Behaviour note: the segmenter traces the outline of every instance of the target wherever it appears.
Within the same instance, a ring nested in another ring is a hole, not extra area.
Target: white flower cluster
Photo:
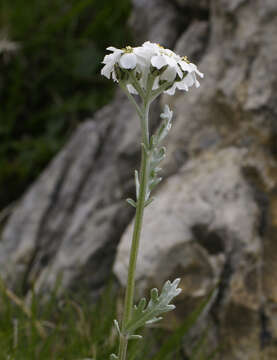
[[[203,74],[198,70],[196,65],[188,61],[187,57],[182,57],[176,54],[172,51],[164,48],[158,44],[147,41],[141,47],[132,47],[128,46],[123,49],[118,49],[114,47],[109,47],[106,49],[113,52],[104,57],[103,64],[105,64],[100,73],[109,79],[112,78],[116,82],[124,80],[130,93],[137,94],[138,92],[134,85],[134,77],[127,75],[132,72],[142,89],[146,90],[149,74],[156,76],[152,86],[152,90],[158,89],[162,84],[166,83],[169,85],[165,88],[164,92],[170,95],[174,95],[176,89],[188,91],[189,87],[194,86],[199,87],[200,85],[196,77],[196,74],[202,78]]]

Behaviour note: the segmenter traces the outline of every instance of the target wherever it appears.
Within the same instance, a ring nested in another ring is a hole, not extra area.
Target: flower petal
[[[124,53],[120,58],[119,63],[120,67],[126,69],[134,69],[136,67],[137,61],[136,55],[132,53]]]
[[[175,68],[170,67],[166,67],[168,68],[163,72],[161,76],[161,80],[165,80],[171,82],[175,80],[176,76],[176,72]]]
[[[116,48],[112,46],[105,48],[110,51],[117,52],[115,51],[123,52],[123,50]]]
[[[185,85],[186,83],[186,86],[190,87],[194,84],[195,80],[195,74],[193,73],[189,74],[188,73],[182,81]]]
[[[109,54],[105,56],[102,63],[106,64],[110,62],[112,62],[114,64],[116,63],[120,55],[120,53],[116,52],[115,53]]]
[[[156,55],[158,56],[153,56],[151,59],[151,63],[155,68],[160,69],[164,66],[168,65],[167,64],[166,58],[165,57],[161,55]]]
[[[165,56],[166,60],[168,65],[172,67],[177,67],[177,63],[174,58],[169,56]]]
[[[189,72],[189,73],[193,71],[194,71],[192,67],[190,65],[192,64],[189,64],[185,61],[181,60],[179,63],[183,71]]]
[[[106,78],[110,79],[111,74],[113,70],[113,67],[114,65],[110,63],[106,64],[101,70],[101,75],[105,76]]]
[[[181,81],[176,84],[176,85],[179,90],[183,90],[187,91],[189,90],[187,84],[183,81]]]

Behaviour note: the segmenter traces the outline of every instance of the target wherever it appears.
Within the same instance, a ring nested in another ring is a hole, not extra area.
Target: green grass
[[[2,284],[0,288],[0,360],[76,360],[89,359],[100,360],[109,359],[109,354],[117,352],[118,340],[113,324],[113,319],[118,318],[117,308],[121,306],[121,300],[114,290],[112,283],[107,287],[97,303],[93,304],[87,295],[76,298],[69,296],[64,297],[63,300],[58,299],[54,293],[45,301],[41,302],[38,296],[32,295],[27,303],[22,300]],[[157,327],[143,331],[144,339],[129,341],[128,360],[183,360],[181,349],[182,338],[196,321],[206,304],[208,300],[203,303],[191,314],[183,322],[172,334],[161,327]],[[201,355],[199,350],[191,360],[209,360]]]

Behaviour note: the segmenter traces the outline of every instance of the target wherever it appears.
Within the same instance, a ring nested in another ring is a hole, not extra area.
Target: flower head
[[[165,49],[161,45],[147,41],[142,46],[133,48],[129,46],[123,49],[119,49],[112,47],[106,48],[112,52],[112,54],[106,55],[103,60],[104,66],[101,71],[101,74],[116,81],[124,81],[126,87],[131,94],[138,94],[140,89],[146,91],[148,84],[149,78],[152,77],[151,87],[153,91],[158,89],[170,95],[174,94],[176,89],[188,91],[189,87],[194,86],[199,87],[200,83],[197,79],[196,75],[203,77],[203,74],[198,70],[196,65],[188,61],[187,57],[181,57],[169,49]],[[121,78],[120,71],[128,75]]]

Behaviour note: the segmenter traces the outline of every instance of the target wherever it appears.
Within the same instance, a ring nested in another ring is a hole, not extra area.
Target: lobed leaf
[[[160,315],[169,311],[175,309],[175,305],[171,304],[170,303],[174,297],[176,297],[182,291],[178,286],[181,279],[176,279],[172,282],[168,281],[164,284],[160,296],[156,288],[151,290],[151,297],[148,303],[144,297],[139,301],[138,305],[134,307],[131,320],[127,323],[126,330],[127,335],[133,334],[137,329],[145,325],[151,324],[158,321],[162,319]]]

